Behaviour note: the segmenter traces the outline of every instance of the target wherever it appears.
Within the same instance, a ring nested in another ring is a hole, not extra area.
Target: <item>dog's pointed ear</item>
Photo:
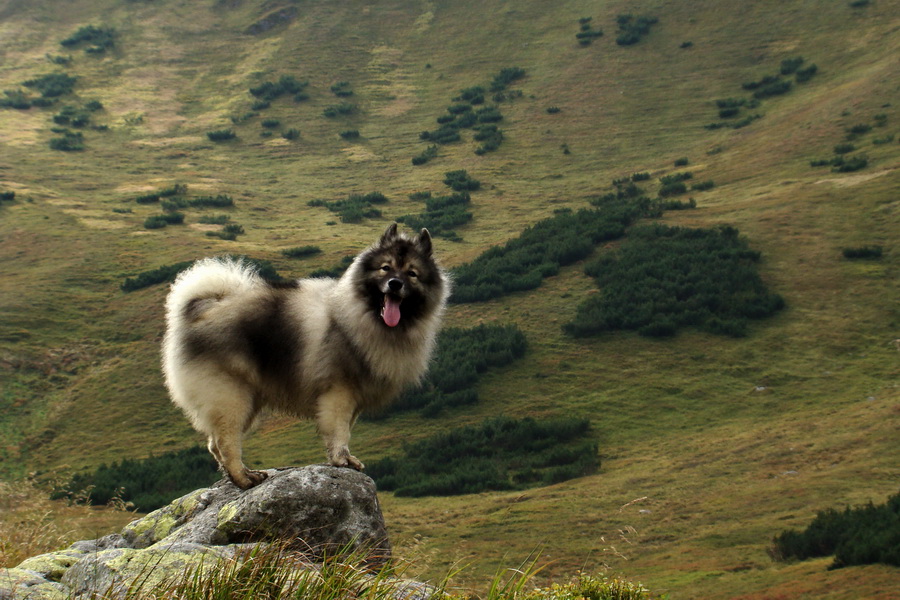
[[[392,223],[385,231],[380,240],[380,245],[387,246],[391,244],[398,236],[397,227],[397,223]]]
[[[423,228],[416,239],[416,245],[423,256],[430,256],[432,253],[432,239],[428,229]]]

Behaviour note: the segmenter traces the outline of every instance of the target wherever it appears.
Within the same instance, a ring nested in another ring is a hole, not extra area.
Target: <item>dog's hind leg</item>
[[[357,415],[357,404],[351,391],[343,386],[334,386],[319,397],[316,418],[317,428],[325,443],[328,459],[332,466],[349,467],[360,471],[364,469],[364,464],[351,454],[349,450],[350,431]]]
[[[226,474],[234,484],[243,489],[247,489],[260,483],[267,477],[264,472],[250,470],[242,463],[242,441],[244,433],[253,421],[255,414],[250,389],[219,372],[217,377],[203,377],[203,387],[193,390],[196,410],[195,425],[208,436],[208,448]]]

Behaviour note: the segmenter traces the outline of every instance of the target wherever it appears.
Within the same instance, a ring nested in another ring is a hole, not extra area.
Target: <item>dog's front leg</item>
[[[334,386],[318,398],[317,411],[317,428],[325,443],[328,459],[332,466],[349,467],[360,471],[364,469],[364,465],[349,452],[350,431],[357,414],[355,398],[351,390],[343,386]]]

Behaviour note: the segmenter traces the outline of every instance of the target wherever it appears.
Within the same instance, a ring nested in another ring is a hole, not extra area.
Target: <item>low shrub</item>
[[[691,190],[696,191],[705,191],[711,189],[715,186],[714,181],[710,180],[705,181],[696,183],[691,186]]]
[[[364,195],[354,194],[344,200],[334,201],[316,200],[310,201],[308,205],[314,207],[324,207],[340,216],[342,223],[358,223],[367,218],[377,218],[381,217],[381,211],[372,205],[377,204],[383,204],[388,201],[387,197],[379,192],[372,192]]]
[[[229,208],[234,206],[234,201],[232,197],[224,194],[219,194],[215,196],[202,196],[190,199],[188,202],[188,206],[195,208],[215,207],[216,208]]]
[[[308,84],[308,81],[299,81],[295,77],[288,75],[282,75],[277,82],[268,81],[249,89],[249,92],[255,97],[260,99],[265,102],[270,102],[284,95],[302,93]],[[253,109],[257,111],[262,109]]]
[[[53,73],[25,81],[22,85],[40,92],[43,98],[54,98],[70,94],[73,90],[74,86],[77,81],[77,77],[71,76],[65,73]]]
[[[228,223],[230,220],[230,216],[222,214],[224,215],[202,215],[198,217],[197,222],[203,224],[207,224],[222,225]]]
[[[368,472],[376,481],[379,489],[394,491],[397,496],[453,495],[475,493],[491,490],[508,490],[551,484],[593,473],[599,466],[596,443],[589,439],[590,426],[587,420],[570,418],[544,419],[496,417],[484,421],[480,425],[457,428],[405,445],[402,456],[383,459],[371,465]]]
[[[819,512],[807,528],[803,531],[789,530],[784,531],[774,539],[773,556],[782,560],[795,558],[801,560],[834,555],[834,560],[828,570],[857,565],[881,563],[900,567],[900,494],[894,494],[884,504],[876,505],[871,503],[853,508],[847,507],[842,511],[831,508]]]
[[[51,138],[49,142],[49,147],[55,150],[71,152],[72,151],[81,151],[85,149],[83,136],[81,132],[62,131],[62,137]]]
[[[846,154],[852,152],[857,148],[851,143],[842,143],[835,146],[833,150],[835,154]]]
[[[326,107],[323,112],[324,116],[331,118],[335,118],[341,116],[345,116],[353,114],[358,110],[356,105],[344,102],[339,104]]]
[[[848,259],[878,259],[882,257],[883,253],[883,248],[879,245],[872,246],[866,246],[851,248],[844,248],[842,251],[843,256]]]
[[[445,173],[444,184],[448,186],[455,191],[477,191],[480,187],[480,181],[476,180],[470,176],[466,170],[453,170]]]
[[[333,94],[339,97],[348,97],[353,95],[353,91],[349,82],[347,81],[342,81],[332,85],[330,89]]]
[[[316,255],[321,253],[322,251],[318,246],[309,245],[305,246],[295,247],[281,250],[282,255],[289,258],[305,258]]]
[[[753,266],[760,258],[759,253],[750,249],[735,228],[691,229],[655,224],[633,228],[624,242],[615,253],[605,253],[585,267],[585,273],[596,278],[602,292],[579,305],[574,321],[564,326],[565,333],[578,337],[593,336],[615,330],[635,330],[641,335],[656,337],[673,335],[681,327],[695,327],[712,333],[738,337],[746,335],[748,320],[768,317],[785,307],[780,295],[769,293]]]
[[[68,48],[77,47],[82,44],[86,45],[85,52],[91,54],[100,54],[104,52],[108,49],[114,47],[116,34],[115,29],[108,27],[97,27],[92,25],[88,25],[79,29],[73,34],[60,42],[61,45]]]
[[[437,145],[431,145],[425,149],[422,153],[412,158],[412,164],[416,166],[422,165],[426,163],[437,156]]]
[[[801,67],[804,62],[804,58],[799,56],[797,57],[790,58],[782,60],[780,70],[781,75],[789,75],[793,74]]]
[[[57,499],[79,495],[89,489],[88,499],[91,504],[103,506],[115,498],[132,503],[135,509],[142,512],[149,512],[166,505],[173,500],[194,490],[199,486],[210,485],[220,478],[216,462],[207,450],[198,446],[183,450],[170,452],[142,459],[124,459],[109,465],[104,464],[92,472],[76,474],[70,481],[55,492],[51,498]]]
[[[274,129],[280,127],[281,123],[279,119],[273,118],[268,118],[261,121],[261,126],[270,129]]]
[[[643,16],[634,16],[630,14],[620,14],[617,18],[618,32],[616,43],[621,46],[626,46],[638,43],[642,37],[650,33],[650,27],[658,22],[657,17]]]
[[[221,129],[207,132],[206,135],[210,141],[219,142],[231,140],[237,137],[235,132],[231,129]]]
[[[817,72],[819,68],[814,64],[810,65],[795,72],[795,81],[798,83],[804,83],[810,80]]]
[[[358,130],[346,130],[339,133],[340,137],[347,140],[357,139],[361,136]]]
[[[144,227],[147,229],[160,229],[172,224],[183,224],[185,216],[183,213],[175,212],[170,212],[159,215],[154,215],[147,218],[144,222]]]
[[[864,155],[857,155],[851,157],[845,158],[842,156],[838,157],[832,161],[832,171],[842,173],[858,171],[868,166],[868,158]]]
[[[300,131],[295,128],[290,128],[282,133],[282,137],[287,140],[292,140],[296,139],[300,137]]]

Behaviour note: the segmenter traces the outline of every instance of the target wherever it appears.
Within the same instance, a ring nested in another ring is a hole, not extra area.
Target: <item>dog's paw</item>
[[[268,476],[267,472],[244,469],[243,472],[236,476],[229,473],[229,477],[236,486],[242,489],[246,490],[256,486],[263,482]]]
[[[364,471],[364,464],[348,452],[349,453],[343,453],[331,459],[331,466],[351,468],[358,471]]]

